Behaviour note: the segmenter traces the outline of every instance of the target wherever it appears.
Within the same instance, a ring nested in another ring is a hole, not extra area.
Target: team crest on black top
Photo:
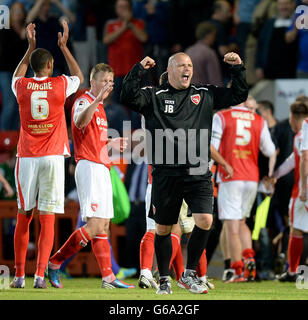
[[[196,105],[198,105],[200,102],[201,98],[199,94],[194,94],[196,95],[193,95],[190,97],[192,102]]]

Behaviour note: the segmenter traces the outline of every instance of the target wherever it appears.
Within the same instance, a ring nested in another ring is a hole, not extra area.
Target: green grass
[[[62,279],[64,289],[57,289],[53,288],[48,284],[48,289],[33,289],[33,278],[26,278],[26,288],[22,289],[18,289],[0,290],[0,300],[308,300],[308,290],[302,289],[297,289],[295,283],[282,283],[275,281],[267,281],[251,283],[243,283],[227,284],[223,283],[219,280],[213,280],[216,288],[205,295],[193,294],[177,287],[176,282],[172,281],[172,285],[173,295],[157,296],[154,289],[141,289],[137,286],[136,289],[119,289],[109,290],[100,288],[101,282],[100,278],[84,278]],[[137,285],[137,279],[129,279],[127,282]]]

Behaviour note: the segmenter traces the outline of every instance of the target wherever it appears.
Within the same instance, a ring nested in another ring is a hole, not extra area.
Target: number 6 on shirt
[[[34,91],[31,95],[31,114],[33,119],[38,120],[46,120],[49,114],[49,104],[47,100],[47,91]]]

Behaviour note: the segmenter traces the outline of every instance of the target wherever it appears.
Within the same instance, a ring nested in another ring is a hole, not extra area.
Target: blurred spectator
[[[95,22],[96,24],[96,15],[95,17],[93,6],[91,6],[91,2],[84,0],[71,0],[70,4],[70,8],[74,13],[76,17],[76,21],[73,25],[72,31],[74,55],[77,61],[84,76],[84,83],[80,86],[86,88],[90,86],[89,81],[90,75],[90,71],[93,66],[97,64],[97,40]]]
[[[297,44],[296,42],[288,43],[285,40],[285,31],[291,26],[292,22],[291,18],[294,10],[294,0],[277,0],[277,4],[278,16],[275,18],[269,19],[264,25],[259,36],[256,61],[256,76],[259,81],[264,78],[268,79],[287,78],[294,78],[295,76],[296,66]]]
[[[267,223],[266,227],[261,229],[259,237],[259,251],[257,254],[257,258],[259,273],[259,277],[263,280],[274,280],[274,264],[272,246],[269,229],[271,232],[274,228],[274,219],[267,219],[271,224]],[[270,101],[264,100],[258,102],[257,107],[257,111],[267,123],[272,140],[276,146],[275,138],[273,133],[276,125],[277,121],[274,116],[274,105]],[[270,158],[265,157],[260,151],[259,154],[258,163],[259,169],[260,181],[265,177],[272,176],[276,160],[276,153]],[[259,205],[261,202],[267,195],[262,193],[258,191],[256,202]]]
[[[193,73],[192,83],[197,84],[211,84],[219,86],[223,86],[220,65],[216,52],[211,48],[215,42],[216,36],[216,27],[212,24],[208,22],[202,22],[198,24],[195,34],[197,41],[194,45],[190,47],[185,51],[190,57],[194,65],[199,67],[194,69],[194,75]]]
[[[219,56],[223,57],[226,53],[230,51],[234,51],[234,44],[230,44],[229,37],[228,27],[228,23],[232,17],[231,6],[229,2],[224,0],[219,0],[214,3],[213,9],[213,13],[210,20],[211,23],[214,24],[217,30],[217,35],[216,40],[214,46]]]
[[[145,197],[147,185],[148,173],[148,167],[144,160],[140,158],[141,163],[137,164],[133,163],[128,165],[125,179],[125,185],[128,191],[131,204],[131,210],[129,218],[125,221],[126,227],[126,267],[131,268],[136,268],[139,274],[140,267],[139,260],[139,248],[141,240],[146,230],[146,223],[144,214],[145,210]]]
[[[264,24],[267,20],[271,18],[275,18],[277,14],[277,4],[276,0],[261,0],[254,10],[253,15],[253,20],[252,24],[251,31],[246,42],[245,59],[246,59],[245,63],[246,71],[246,79],[249,85],[254,85],[257,81],[255,68],[256,62],[257,48],[259,36]]]
[[[239,53],[242,59],[245,59],[245,51],[246,43],[248,36],[251,31],[253,13],[260,0],[235,0],[234,6],[234,10],[233,19],[236,26],[236,38],[239,48]]]
[[[51,14],[51,4],[55,4],[63,14],[69,23],[74,23],[75,19],[74,14],[63,5],[60,0],[37,0],[35,4],[28,14],[26,20],[27,24],[33,22],[36,26],[36,44],[38,48],[42,48],[46,49],[51,52],[54,59],[54,76],[62,74],[66,72],[66,65],[64,57],[62,53],[57,44],[58,38],[58,33],[63,31],[61,26],[59,17]]]
[[[224,83],[226,84],[229,79],[229,73],[227,64],[223,62],[223,57],[227,52],[236,51],[237,47],[235,43],[230,41],[230,34],[229,27],[228,23],[230,22],[232,15],[231,7],[230,3],[225,0],[219,0],[214,3],[213,8],[213,13],[211,17],[210,22],[215,25],[217,31],[216,40],[213,47],[216,52],[221,65],[221,67]]]
[[[11,89],[11,84],[13,72],[26,51],[28,44],[26,39],[25,28],[26,11],[22,3],[15,2],[10,9],[10,29],[0,29],[0,88],[2,96],[2,108],[0,126],[0,130],[18,130],[19,126],[18,107],[16,99]]]
[[[108,130],[112,129],[117,130],[120,136],[123,136],[123,121],[128,121],[129,119],[128,113],[125,108],[121,105],[111,100],[113,99],[109,96],[108,98],[104,100],[104,107],[108,123]]]
[[[9,167],[7,163],[4,163],[0,164],[0,200],[16,199],[16,191],[14,179],[14,173],[13,169]]]
[[[34,2],[36,1],[34,0],[18,0],[20,1],[12,0],[1,0],[0,3],[1,5],[5,5],[9,7],[10,7],[16,2],[22,3],[24,7],[26,12],[28,12],[31,8],[32,7]]]
[[[262,100],[257,103],[257,113],[261,115],[262,117],[266,122],[269,129],[270,135],[271,133],[271,138],[275,145],[276,147],[276,141],[274,133],[275,127],[276,126],[278,122],[274,116],[274,106],[271,102],[266,100]],[[270,159],[270,161],[268,157],[264,157],[264,155],[260,153],[259,154],[259,168],[260,180],[265,176],[272,176],[273,173],[276,160],[276,156]]]
[[[274,106],[271,102],[266,100],[262,100],[257,103],[257,113],[259,113],[266,121],[269,129],[272,134],[273,129],[277,123],[277,121],[275,117],[274,116],[275,112],[274,110]]]
[[[147,32],[149,37],[147,42],[144,48],[144,56],[150,56],[155,60],[156,64],[155,68],[152,73],[148,73],[154,77],[150,81],[150,83],[155,83],[161,74],[165,71],[167,67],[167,63],[169,55],[168,40],[168,32],[165,31],[168,29],[168,1],[164,0],[134,0],[133,3],[133,8],[134,16],[145,21],[146,27]]]
[[[168,4],[168,18],[169,24],[168,28],[169,34],[172,54],[177,52],[184,51],[186,48],[194,43],[194,38],[192,37],[198,24],[202,21],[209,19],[211,14],[213,4],[215,0],[180,0],[167,0]]]
[[[271,200],[267,224],[275,227],[273,231],[272,237],[278,236],[278,247],[276,254],[285,253],[288,245],[288,228],[287,230],[289,216],[288,215],[289,202],[294,182],[294,173],[293,169],[290,173],[280,178],[275,185],[275,190]],[[275,167],[276,170],[293,151],[293,141],[295,135],[290,126],[289,119],[286,119],[278,122],[273,131],[273,135],[276,142],[276,147],[277,155]]]
[[[143,54],[143,43],[147,42],[148,36],[145,30],[145,26],[144,21],[133,17],[132,6],[131,0],[117,0],[115,7],[117,18],[116,20],[111,20],[107,22],[103,39],[104,44],[108,45],[108,62],[114,71],[114,87],[113,100],[118,103],[124,77],[130,70],[134,64],[142,60]]]
[[[285,37],[287,43],[291,43],[298,40],[298,46],[299,56],[297,62],[297,78],[308,78],[308,36],[307,27],[306,23],[303,29],[298,29],[301,25],[299,17],[302,14],[307,15],[308,8],[306,6],[306,10],[304,13],[296,14],[293,19],[291,26],[289,27]],[[302,0],[300,4],[308,6],[308,0]],[[302,21],[305,23],[305,19]],[[298,23],[300,26],[297,26]]]

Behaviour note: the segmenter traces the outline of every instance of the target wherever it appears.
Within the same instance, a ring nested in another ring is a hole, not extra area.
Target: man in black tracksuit
[[[197,277],[195,270],[203,250],[206,246],[212,221],[213,192],[210,172],[208,168],[208,159],[210,159],[210,149],[213,109],[225,108],[239,104],[245,101],[248,95],[248,88],[245,78],[245,69],[239,56],[235,53],[225,54],[224,61],[231,65],[230,70],[232,78],[232,88],[221,88],[211,85],[194,86],[190,83],[193,73],[193,66],[190,57],[183,53],[177,53],[169,58],[168,67],[168,83],[158,87],[149,87],[141,88],[141,77],[151,68],[155,66],[155,61],[149,57],[145,57],[140,63],[136,64],[124,79],[121,97],[121,102],[132,109],[144,115],[145,121],[148,159],[152,166],[152,193],[151,198],[153,217],[156,223],[155,249],[160,277],[160,284],[157,294],[171,294],[171,288],[169,280],[169,264],[172,252],[171,238],[170,234],[172,225],[178,222],[178,216],[183,199],[187,202],[195,220],[195,226],[188,243],[187,250],[187,263],[185,271],[177,285],[194,293],[206,293],[206,290]]]

